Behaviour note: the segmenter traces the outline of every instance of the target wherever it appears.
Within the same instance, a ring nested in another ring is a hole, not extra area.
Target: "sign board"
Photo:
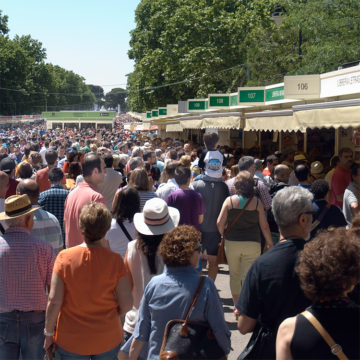
[[[152,117],[151,112],[147,112],[146,114],[146,118],[150,119]]]
[[[284,98],[284,85],[281,86],[268,88],[269,87],[266,87],[265,96],[265,101],[268,102],[283,100]]]
[[[187,102],[188,108],[188,112],[203,112],[207,110],[209,106],[208,101],[208,99],[189,99]]]
[[[209,103],[209,108],[225,108],[230,106],[230,94],[210,94],[208,95]]]
[[[246,104],[257,105],[264,104],[265,102],[265,87],[242,87],[238,89],[239,99],[239,104]]]
[[[296,76],[284,76],[284,92],[285,98],[296,99],[318,99],[320,96],[320,75],[300,75]]]
[[[158,111],[158,115],[161,116],[166,116],[167,114],[167,108],[159,108]]]
[[[234,93],[230,94],[230,106],[237,106],[238,104],[238,93]]]
[[[347,71],[343,70],[335,71],[331,73],[323,74],[321,77],[321,91],[320,96],[321,98],[328,97],[345,95],[349,94],[360,93],[360,70],[356,71],[348,71],[351,69],[346,69]],[[360,67],[355,67],[358,69]]]
[[[151,112],[151,116],[155,118],[158,117],[158,110],[152,110]]]

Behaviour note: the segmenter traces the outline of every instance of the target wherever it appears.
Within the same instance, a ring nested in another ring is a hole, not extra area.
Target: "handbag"
[[[198,359],[219,359],[217,360],[228,359],[224,351],[218,344],[214,336],[211,328],[207,322],[201,322],[189,321],[189,316],[192,309],[196,302],[203,285],[205,277],[201,276],[200,281],[186,315],[185,320],[179,320],[177,319],[169,321],[166,325],[163,338],[162,345],[160,351],[160,360]]]
[[[275,359],[276,355],[275,345],[277,332],[263,326],[259,323],[257,323],[255,328],[249,341],[245,348],[238,357],[237,360],[247,360],[270,359]]]
[[[342,347],[334,341],[334,340],[313,314],[310,311],[306,310],[305,311],[301,313],[313,326],[323,338],[325,342],[329,345],[331,353],[336,356],[341,360],[348,360],[348,358],[343,351]]]
[[[230,225],[225,229],[224,233],[221,238],[221,242],[220,242],[218,251],[217,256],[217,264],[227,264],[227,260],[224,245],[225,247],[225,235],[229,232],[239,219],[252,199],[254,197],[250,197],[240,212]]]

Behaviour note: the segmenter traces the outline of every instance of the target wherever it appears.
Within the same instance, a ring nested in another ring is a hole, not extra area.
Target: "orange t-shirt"
[[[125,276],[127,272],[123,261],[120,255],[106,248],[89,248],[82,246],[77,246],[63,251],[58,254],[53,271],[64,281],[64,295],[63,302],[58,319],[55,341],[58,345],[68,351],[83,355],[94,355],[108,351],[119,345],[122,340],[123,332],[118,309],[118,304],[114,293],[118,280]]]

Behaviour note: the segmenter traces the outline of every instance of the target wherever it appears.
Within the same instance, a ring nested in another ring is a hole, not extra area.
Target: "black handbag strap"
[[[132,241],[132,239],[129,233],[126,228],[122,222],[118,221],[118,223],[120,227],[128,239],[128,241]]]
[[[253,197],[252,195],[247,201],[244,207],[242,208],[240,212],[230,225],[230,226],[225,229],[223,237],[229,232],[239,219],[251,201]],[[231,198],[230,199],[231,201]]]

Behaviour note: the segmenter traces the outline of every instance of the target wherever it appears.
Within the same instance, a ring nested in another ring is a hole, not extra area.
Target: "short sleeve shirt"
[[[194,226],[199,231],[199,227],[198,216],[205,213],[205,205],[202,196],[198,193],[193,190],[185,190],[179,189],[169,195],[166,199],[167,204],[178,209],[180,213],[180,218],[179,225],[190,225]]]
[[[351,204],[360,202],[360,187],[356,184],[354,182],[350,182],[349,186],[346,189],[344,193],[343,202],[343,213],[344,213],[347,224],[351,224],[353,218],[353,214],[351,208]]]
[[[68,351],[83,355],[97,354],[111,350],[121,342],[123,333],[118,310],[118,305],[114,293],[118,280],[126,275],[126,269],[121,256],[105,248],[89,248],[81,246],[77,246],[61,252],[56,259],[53,271],[64,281],[64,298],[58,319],[55,341],[58,345]]]
[[[343,195],[346,188],[349,184],[351,180],[351,170],[348,170],[344,168],[340,165],[339,164],[336,168],[332,177],[331,188],[331,195],[330,200],[331,204],[339,206],[341,209],[343,204],[337,200],[337,196],[342,195]]]
[[[261,323],[268,327],[276,330],[280,324],[285,318],[293,316],[304,310],[310,303],[301,290],[299,280],[295,272],[299,252],[303,249],[305,242],[303,239],[290,239],[286,241],[278,243],[270,250],[254,261],[248,272],[239,298],[236,307],[240,312],[251,318],[256,319],[260,318]]]

